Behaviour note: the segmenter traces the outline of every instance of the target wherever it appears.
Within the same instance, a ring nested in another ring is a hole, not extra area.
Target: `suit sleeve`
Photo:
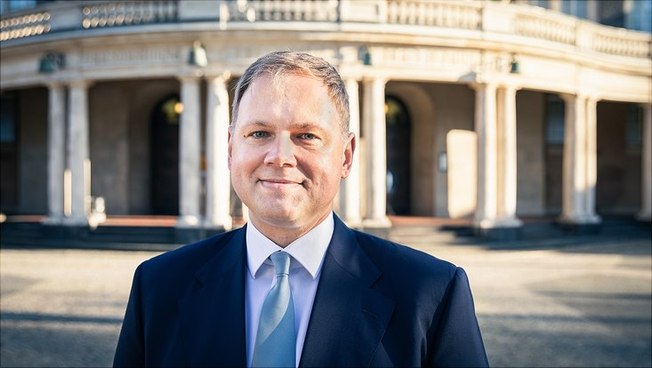
[[[457,268],[444,297],[437,313],[440,317],[436,320],[437,325],[431,330],[431,351],[423,365],[433,367],[488,367],[489,365],[475,311],[474,304],[467,276],[463,269]]]
[[[141,367],[145,365],[144,337],[141,304],[141,265],[136,270],[133,281],[128,303],[119,338],[113,362],[113,367]]]

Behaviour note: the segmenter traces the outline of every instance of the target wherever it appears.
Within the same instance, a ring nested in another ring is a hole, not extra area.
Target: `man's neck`
[[[254,216],[250,216],[249,220],[256,228],[259,232],[279,246],[284,248],[307,233],[318,225],[331,215],[332,211],[330,210],[318,217],[315,217],[313,221],[307,222],[303,222],[300,224],[274,223],[262,220]]]

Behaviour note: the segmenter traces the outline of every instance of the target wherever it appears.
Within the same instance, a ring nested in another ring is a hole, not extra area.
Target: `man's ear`
[[[228,166],[229,170],[231,170],[232,152],[232,128],[230,125],[228,128]]]
[[[349,132],[347,137],[345,139],[344,152],[344,157],[342,169],[342,179],[345,179],[350,174],[353,162],[353,159],[356,147],[357,141],[354,133]]]

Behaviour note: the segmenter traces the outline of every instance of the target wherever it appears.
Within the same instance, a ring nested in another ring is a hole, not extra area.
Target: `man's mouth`
[[[302,185],[304,181],[299,181],[287,179],[279,178],[267,178],[263,179],[259,179],[259,181],[263,186],[273,188],[288,188],[294,186]]]

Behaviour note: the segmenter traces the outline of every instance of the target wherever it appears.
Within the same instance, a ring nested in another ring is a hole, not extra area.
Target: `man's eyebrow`
[[[320,130],[320,131],[325,129],[320,125],[315,123],[306,122],[304,123],[299,123],[293,124],[292,123],[291,128],[295,129],[299,129],[303,130],[308,129]]]
[[[271,124],[265,121],[259,120],[255,120],[250,122],[245,122],[241,125],[244,127],[245,126],[250,127],[252,126],[257,127],[255,126],[262,127],[267,127],[271,126]]]

